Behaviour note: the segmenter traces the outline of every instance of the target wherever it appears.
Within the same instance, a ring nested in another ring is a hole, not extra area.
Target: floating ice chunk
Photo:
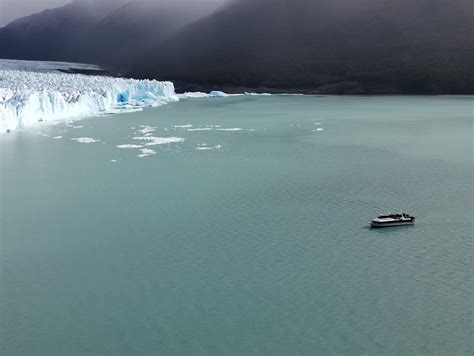
[[[144,145],[128,144],[122,144],[124,145],[119,145],[115,146],[118,148],[125,149],[133,149],[142,148],[143,146]]]
[[[55,139],[57,139],[55,140],[61,139],[64,137],[62,136],[56,136],[52,138]]]
[[[209,151],[213,150],[217,150],[221,148],[221,145],[209,146],[208,145],[204,143],[205,144],[198,144],[196,148],[196,150]]]
[[[144,145],[147,146],[153,146],[167,144],[184,142],[185,140],[184,138],[176,137],[161,137],[145,136],[143,137],[135,137],[132,139],[136,140],[145,141],[149,141]]]
[[[272,96],[272,94],[270,93],[253,93],[245,92],[244,95],[251,96]]]
[[[156,127],[147,126],[141,125],[143,126],[139,126],[143,128],[137,131],[138,132],[139,132],[145,135],[148,134],[149,134],[155,131],[156,129]]]
[[[240,128],[219,128],[215,130],[220,131],[233,132],[244,131],[244,129]]]
[[[188,92],[181,94],[176,94],[179,99],[200,98],[225,97],[237,96],[248,95],[269,95],[267,94],[246,93],[242,94],[228,94],[222,91],[211,91],[210,93],[198,92]]]
[[[230,95],[221,91],[211,91],[208,96],[211,97],[227,97]]]
[[[142,158],[152,155],[155,155],[156,153],[157,152],[151,149],[144,148],[140,150],[141,152],[141,154],[137,155],[137,157]]]
[[[194,126],[190,124],[185,124],[187,125],[175,125],[174,128],[191,128]]]
[[[155,151],[151,149],[143,148],[145,149],[142,149],[140,150],[142,154],[147,154],[151,155],[152,154],[156,154],[156,151]]]
[[[83,143],[85,144],[101,142],[101,140],[99,140],[92,138],[86,137],[83,137],[79,138],[72,138],[70,139],[79,143]]]
[[[221,91],[212,91],[208,94],[203,92],[186,92],[182,94],[177,94],[178,98],[184,98],[182,99],[191,98],[198,98],[217,97],[227,97],[231,95],[225,93]]]
[[[182,94],[177,94],[177,95],[180,99],[193,98],[204,98],[209,97],[209,95],[205,93],[201,92],[186,92]]]
[[[207,128],[191,128],[186,130],[190,132],[201,131],[211,131],[214,129],[210,127],[205,127]]]
[[[113,160],[112,158],[111,163],[116,163],[118,161],[114,159]]]
[[[212,91],[207,95],[210,97],[230,97],[241,96],[246,95],[241,93],[239,94],[229,94],[222,91]]]
[[[324,131],[324,129],[322,128],[317,128],[316,131],[319,132]]]

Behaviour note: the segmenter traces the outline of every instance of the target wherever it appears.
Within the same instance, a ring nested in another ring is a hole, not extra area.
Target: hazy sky
[[[73,1],[74,0],[0,0],[0,27],[2,27],[14,20],[18,18],[36,13],[46,9],[62,6]],[[231,0],[171,0],[174,2],[184,2],[189,1],[205,5],[223,3]],[[111,0],[80,0],[83,1],[91,1],[95,2],[106,1],[113,1]],[[146,0],[155,2],[162,1],[170,1],[168,0]],[[131,1],[139,1],[137,0],[128,0]]]
[[[35,13],[44,10],[44,9],[62,6],[72,1],[70,0],[0,0],[0,27],[2,27],[15,19]]]

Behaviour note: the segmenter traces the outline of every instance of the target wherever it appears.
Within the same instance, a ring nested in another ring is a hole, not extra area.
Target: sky
[[[0,27],[4,26],[10,22],[18,18],[32,14],[50,8],[62,6],[72,1],[70,0],[0,0]]]
[[[0,0],[0,27],[4,26],[16,19],[36,13],[46,9],[63,6],[73,1],[71,0]],[[203,4],[219,4],[230,0],[172,0],[176,2],[196,1]],[[80,0],[83,1],[88,1],[99,2],[105,0]],[[170,1],[168,0],[146,0],[149,1]]]

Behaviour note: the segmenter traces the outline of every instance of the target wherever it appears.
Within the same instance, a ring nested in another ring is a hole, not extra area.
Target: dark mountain
[[[199,1],[105,0],[77,0],[71,4],[17,20],[0,30],[0,58],[79,61],[106,65],[133,76],[175,81],[180,89],[205,90],[216,88],[238,91],[253,87],[263,91],[296,91],[330,93],[474,93],[473,0],[235,0],[229,5],[206,17],[214,8]]]
[[[179,2],[165,2],[133,1],[113,11],[98,22],[83,32],[79,40],[80,46],[80,51],[70,50],[75,55],[73,59],[102,64],[107,64],[125,68],[137,55],[142,54],[154,49],[181,29],[205,15],[209,9],[205,6],[193,5],[184,6]]]
[[[261,87],[290,89],[296,88],[327,93],[474,93],[472,2],[468,0],[353,0],[241,0],[212,16],[189,27],[135,64],[131,73],[137,76],[167,79],[183,84],[196,83],[182,88],[217,87]]]
[[[98,2],[84,0],[74,2],[63,7],[48,10],[16,20],[0,30],[0,58],[19,59],[54,60],[69,60],[69,48],[77,45],[80,38],[86,30],[95,24],[113,9],[122,5],[125,1],[106,0]]]
[[[127,65],[140,54],[146,53],[174,35],[179,30],[210,13],[216,4],[203,5],[196,2],[184,6],[183,1],[121,0],[78,0],[63,7],[49,10],[17,20],[0,30],[0,58],[47,60],[62,60],[95,63],[121,69],[127,69]]]

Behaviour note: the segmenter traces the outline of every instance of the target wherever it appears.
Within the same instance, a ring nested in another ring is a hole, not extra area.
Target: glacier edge
[[[40,122],[58,122],[72,119],[109,113],[118,113],[144,107],[157,106],[178,100],[173,83],[153,80],[140,80],[99,76],[90,76],[79,74],[29,72],[16,70],[0,70],[0,132],[7,132],[19,128],[34,125]]]

